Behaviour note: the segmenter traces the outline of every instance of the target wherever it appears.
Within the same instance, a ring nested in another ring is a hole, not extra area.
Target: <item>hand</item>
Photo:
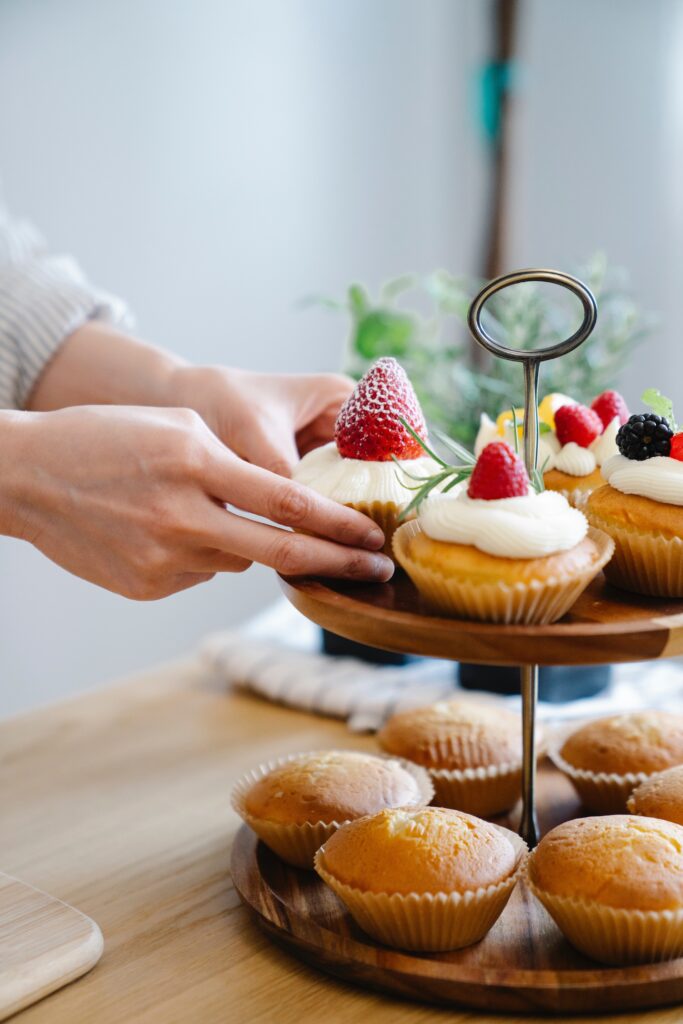
[[[157,599],[210,579],[217,571],[241,572],[256,560],[289,575],[312,573],[356,579],[387,580],[394,570],[391,561],[377,551],[383,543],[382,532],[363,515],[315,494],[311,490],[242,461],[219,441],[196,412],[186,409],[87,406],[46,413],[3,414],[0,418],[0,507],[2,532],[26,539],[62,567],[83,578],[122,595],[142,600]],[[286,526],[312,532],[317,537],[291,532],[242,516],[232,509],[249,512]]]
[[[302,375],[264,374],[221,367],[182,367],[175,370],[168,382],[168,399],[171,404],[194,409],[199,413],[218,437],[243,459],[288,477],[300,456],[334,437],[334,425],[340,407],[353,388],[353,382],[345,377],[333,374]]]

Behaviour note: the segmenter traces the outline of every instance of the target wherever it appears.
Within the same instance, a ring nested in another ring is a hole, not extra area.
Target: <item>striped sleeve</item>
[[[0,408],[23,409],[34,385],[45,367],[66,337],[88,320],[95,319],[128,328],[131,323],[130,314],[122,301],[91,286],[73,259],[48,253],[43,238],[28,222],[11,220],[0,207]]]

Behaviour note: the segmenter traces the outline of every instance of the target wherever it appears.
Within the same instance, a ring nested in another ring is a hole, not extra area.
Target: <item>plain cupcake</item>
[[[492,816],[510,810],[516,803],[521,793],[521,717],[509,710],[471,701],[454,699],[398,713],[389,718],[378,734],[378,742],[383,750],[422,766],[428,771],[435,790],[435,802],[442,806],[454,808],[481,816]]]
[[[683,765],[679,765],[652,775],[634,789],[626,804],[630,813],[668,820],[683,826]]]
[[[312,868],[315,851],[343,823],[390,807],[427,805],[433,797],[433,788],[426,770],[408,762],[361,752],[333,750],[292,755],[260,766],[244,775],[233,788],[232,806],[264,843],[284,860],[297,867]]]
[[[562,743],[551,748],[550,755],[557,767],[570,778],[585,807],[599,813],[622,812],[633,789],[653,774],[683,762],[683,715],[661,711],[649,710],[607,717],[590,721],[569,734]]]
[[[316,854],[315,870],[343,901],[359,926],[376,940],[399,948],[427,951],[458,949],[480,940],[497,920],[512,892],[526,857],[526,845],[514,833],[465,813],[445,808],[432,807],[415,809],[388,809],[341,827]]]
[[[528,877],[531,890],[546,908],[570,943],[587,956],[607,964],[645,963],[673,958],[683,954],[683,826],[659,819],[629,815],[611,815],[605,817],[576,819],[560,825],[544,837],[528,860]]]
[[[607,535],[589,528],[584,515],[556,491],[538,491],[532,486],[521,458],[504,442],[493,442],[484,448],[472,470],[467,488],[426,498],[420,505],[417,522],[407,522],[394,533],[394,556],[432,606],[447,614],[499,623],[551,623],[562,617],[609,559],[615,546]]]

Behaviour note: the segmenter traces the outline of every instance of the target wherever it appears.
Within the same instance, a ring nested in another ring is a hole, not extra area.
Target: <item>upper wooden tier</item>
[[[627,662],[683,655],[683,600],[661,600],[625,593],[609,586],[601,574],[577,601],[570,613],[557,623],[541,626],[507,626],[441,617],[430,611],[407,576],[398,570],[395,579],[385,584],[360,584],[309,578],[282,578],[282,587],[290,602],[308,618],[336,634],[383,649],[452,660],[497,665],[516,665],[520,664],[563,665]]]

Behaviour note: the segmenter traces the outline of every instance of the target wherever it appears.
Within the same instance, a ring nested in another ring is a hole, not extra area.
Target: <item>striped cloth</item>
[[[114,325],[130,326],[129,312],[122,301],[91,286],[71,257],[49,254],[43,238],[29,222],[11,219],[0,203],[0,408],[23,409],[34,385],[45,367],[66,337],[89,319],[98,319]]]
[[[351,658],[333,658],[320,653],[320,631],[282,599],[241,630],[214,634],[204,641],[201,652],[209,669],[228,685],[243,688],[265,699],[313,713],[344,719],[352,731],[375,731],[389,715],[459,694],[454,666],[450,661],[420,660],[400,668],[376,666]],[[609,690],[595,697],[561,704],[540,703],[538,718],[552,727],[564,721],[650,708],[683,712],[683,663],[677,659],[617,666]],[[486,693],[486,700],[514,708],[520,707],[520,696],[502,697]]]

